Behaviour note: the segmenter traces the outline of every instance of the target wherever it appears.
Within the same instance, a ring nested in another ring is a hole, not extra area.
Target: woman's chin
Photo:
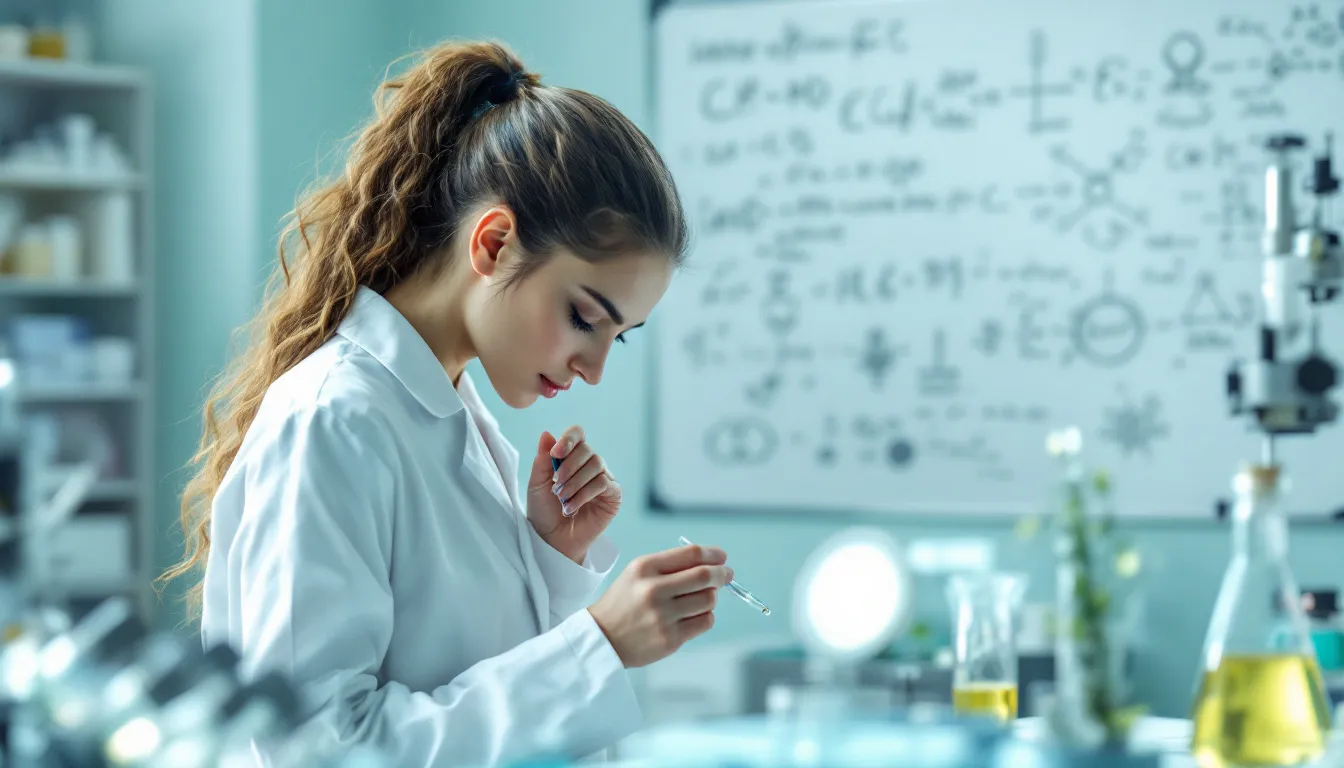
[[[540,395],[537,393],[518,390],[513,390],[507,393],[499,393],[502,401],[509,407],[516,409],[524,409],[532,405],[539,399]]]

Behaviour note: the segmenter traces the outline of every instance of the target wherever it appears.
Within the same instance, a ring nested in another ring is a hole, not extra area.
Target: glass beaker
[[[1322,677],[1288,559],[1287,526],[1279,506],[1281,479],[1278,465],[1244,466],[1232,484],[1237,496],[1233,512],[1232,553],[1213,612],[1205,642],[1200,679],[1192,716],[1194,725],[1192,749],[1200,768],[1226,768],[1240,765],[1277,766],[1307,763],[1323,754],[1330,722]],[[1283,629],[1275,634],[1269,631],[1273,619],[1262,610],[1266,594],[1277,594],[1284,613]]]
[[[952,694],[954,711],[961,714],[988,715],[1005,723],[1016,718],[1018,707],[1018,662],[1015,638],[1017,618],[1026,589],[1026,579],[1022,575],[994,572],[955,575],[949,580],[948,595],[953,615],[955,662]]]

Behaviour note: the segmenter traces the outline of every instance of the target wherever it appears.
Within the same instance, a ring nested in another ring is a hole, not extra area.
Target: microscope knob
[[[1229,409],[1232,414],[1240,414],[1243,408],[1242,377],[1239,363],[1233,363],[1226,375],[1225,383]]]
[[[1313,355],[1305,360],[1299,365],[1296,378],[1300,389],[1312,395],[1323,395],[1337,384],[1337,373],[1334,366],[1327,360],[1321,357]]]

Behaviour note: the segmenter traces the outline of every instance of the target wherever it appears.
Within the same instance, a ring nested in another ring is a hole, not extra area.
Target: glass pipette
[[[770,615],[771,611],[768,607],[737,582],[734,579],[724,586],[735,595],[754,608],[758,610],[764,615]],[[682,545],[692,545],[692,542],[683,536],[678,539]]]

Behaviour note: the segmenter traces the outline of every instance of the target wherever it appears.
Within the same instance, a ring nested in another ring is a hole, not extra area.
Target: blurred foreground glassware
[[[1026,586],[1025,577],[1014,574],[990,572],[952,576],[948,586],[948,596],[953,614],[955,661],[952,696],[954,708],[960,714],[987,715],[1004,723],[1015,719],[1018,711],[1018,661],[1015,640],[1015,628]]]

